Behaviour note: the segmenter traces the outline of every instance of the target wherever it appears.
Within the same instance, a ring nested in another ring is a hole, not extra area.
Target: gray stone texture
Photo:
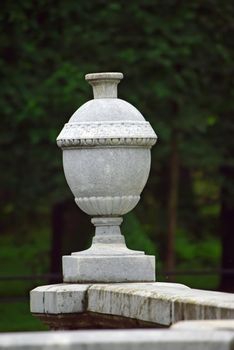
[[[178,322],[172,326],[173,329],[190,330],[196,329],[197,330],[208,330],[206,329],[215,330],[220,330],[233,331],[234,333],[234,319],[230,320],[225,319],[227,320],[204,320],[188,321],[184,321]]]
[[[234,319],[234,294],[191,289],[183,285],[170,283],[164,283],[156,282],[154,283],[127,283],[105,284],[92,284],[88,285],[76,284],[65,284],[50,286],[39,287],[31,291],[31,312],[41,314],[68,314],[72,312],[79,313],[86,312],[107,315],[113,315],[152,323],[156,325],[164,326],[168,326],[182,320],[228,319]]]
[[[77,285],[69,284],[53,284],[55,285],[50,285],[38,287],[34,289],[30,292],[30,308],[32,313],[52,314],[75,313],[80,313],[85,311],[86,307],[85,302],[89,285],[81,284]]]
[[[57,145],[63,149],[63,163],[66,180],[75,198],[76,204],[87,214],[93,216],[92,221],[96,228],[96,232],[91,249],[81,252],[77,252],[63,258],[63,268],[64,282],[94,282],[155,281],[155,262],[153,257],[131,251],[126,247],[124,238],[120,233],[121,216],[132,210],[140,200],[140,195],[147,181],[149,175],[151,159],[150,148],[156,143],[157,137],[152,128],[137,109],[125,101],[117,98],[117,86],[123,77],[123,73],[113,72],[87,74],[85,78],[93,88],[94,99],[86,103],[77,110],[66,124],[57,139]],[[102,224],[98,224],[96,220],[102,220]]]
[[[71,256],[63,256],[63,260],[64,282],[76,283],[83,282],[104,282],[108,283],[109,281],[116,282],[143,281],[155,281],[155,256],[137,255],[129,255],[115,256],[105,255],[101,256],[95,255],[91,256],[81,255],[83,256],[75,255]]]
[[[181,331],[177,330],[117,330],[113,331],[75,331],[57,332],[16,333],[0,334],[0,350],[65,350],[144,350],[233,350],[234,333],[226,331],[214,331],[208,330],[204,331],[186,330]]]

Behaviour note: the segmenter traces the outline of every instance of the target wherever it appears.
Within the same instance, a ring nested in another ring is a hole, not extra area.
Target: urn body
[[[83,211],[93,217],[92,222],[96,228],[95,235],[92,245],[87,251],[75,252],[70,256],[63,256],[63,273],[65,282],[100,282],[155,281],[155,257],[147,256],[143,252],[130,250],[126,247],[124,238],[120,233],[121,216],[132,210],[140,199],[140,195],[147,181],[149,175],[151,158],[150,149],[155,143],[157,138],[151,126],[137,109],[127,102],[117,97],[117,85],[123,77],[122,73],[98,73],[86,75],[86,79],[93,86],[94,99],[87,102],[76,111],[62,130],[57,139],[58,146],[63,149],[63,164],[65,176],[77,204]]]

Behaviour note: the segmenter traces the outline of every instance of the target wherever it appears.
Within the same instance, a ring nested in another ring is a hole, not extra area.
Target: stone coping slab
[[[234,294],[191,289],[184,285],[173,283],[164,283],[156,282],[154,283],[132,283],[100,284],[61,284],[38,287],[31,291],[31,312],[35,314],[59,315],[78,314],[85,313],[105,315],[110,315],[134,319],[161,326],[168,326],[182,320],[226,319],[234,319]]]
[[[0,335],[0,350],[44,350],[42,349],[53,350],[57,349],[64,350],[111,350],[143,350],[184,350],[233,350],[234,336],[234,332],[208,330],[204,331],[184,330],[170,330],[124,330],[86,331],[70,331],[18,333],[8,333]]]
[[[190,330],[194,329],[198,330],[199,329],[204,330],[208,329],[217,330],[222,330],[233,331],[234,333],[234,319],[232,320],[204,320],[186,321],[182,321],[177,323],[172,326],[173,329]]]

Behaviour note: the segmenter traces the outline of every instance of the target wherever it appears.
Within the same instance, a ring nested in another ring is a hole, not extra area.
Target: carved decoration
[[[75,198],[75,201],[80,208],[85,212],[90,215],[99,215],[103,216],[108,215],[106,216],[113,215],[122,215],[128,212],[134,208],[140,199],[140,196],[136,196],[132,195],[133,196],[119,196],[109,197],[111,196],[103,197],[83,197]]]
[[[57,145],[63,148],[70,147],[80,147],[84,146],[88,147],[97,146],[136,146],[152,147],[156,142],[157,138],[149,123],[145,121],[141,122],[133,122],[129,121],[119,122],[106,122],[102,122],[82,123],[67,123],[57,139]]]

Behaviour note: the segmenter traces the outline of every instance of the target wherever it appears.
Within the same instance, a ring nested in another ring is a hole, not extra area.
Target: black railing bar
[[[160,271],[159,270],[158,275],[176,275],[198,275],[234,275],[234,269],[217,269],[212,270],[190,270],[172,271]]]
[[[25,296],[27,295],[23,296],[12,296],[0,297],[0,303],[7,303],[20,302],[24,302],[29,301],[29,296]]]
[[[4,276],[0,276],[0,281],[8,281],[25,280],[57,280],[55,281],[59,280],[62,281],[62,275],[60,274],[45,274],[43,275],[20,275]]]

